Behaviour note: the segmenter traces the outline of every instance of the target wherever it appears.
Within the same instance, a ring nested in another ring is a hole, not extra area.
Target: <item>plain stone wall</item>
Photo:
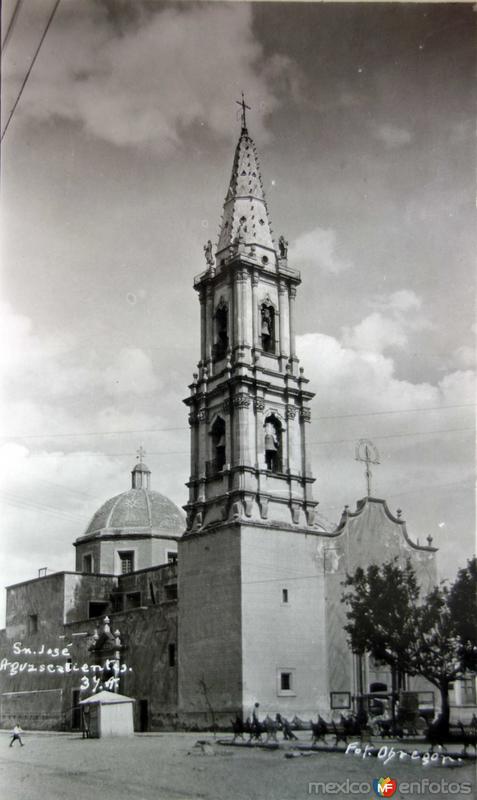
[[[187,724],[212,722],[211,706],[218,720],[228,722],[242,706],[242,674],[241,670],[242,648],[241,622],[240,569],[240,531],[238,526],[231,527],[225,526],[213,532],[185,538],[179,544],[178,581],[179,603],[179,717]]]
[[[321,565],[316,559],[317,543],[320,537],[291,530],[259,529],[243,526],[241,539],[242,591],[243,693],[244,715],[248,716],[255,701],[260,702],[260,715],[280,713],[287,717],[299,716],[306,719],[314,716],[327,697],[327,673],[325,631],[324,578]],[[292,691],[288,694],[280,693],[279,676],[280,671],[292,671]],[[282,589],[288,589],[288,603],[283,602]]]

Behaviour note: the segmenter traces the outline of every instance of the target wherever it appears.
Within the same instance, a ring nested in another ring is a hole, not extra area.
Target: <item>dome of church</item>
[[[144,463],[138,463],[132,471],[132,488],[109,499],[97,510],[87,528],[84,535],[89,535],[107,530],[135,531],[139,529],[154,533],[163,533],[169,535],[183,535],[185,524],[184,515],[170,499],[156,491],[151,490],[149,485],[150,471]]]

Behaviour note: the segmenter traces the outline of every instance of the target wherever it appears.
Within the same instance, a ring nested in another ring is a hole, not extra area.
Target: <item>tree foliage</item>
[[[349,636],[353,653],[362,654],[368,651],[378,660],[386,663],[398,672],[411,672],[412,666],[410,659],[411,646],[415,638],[415,609],[419,596],[419,589],[416,577],[409,561],[401,568],[395,560],[381,566],[371,565],[365,570],[358,568],[353,576],[347,576],[345,586],[350,588],[343,596],[343,601],[348,604],[347,618],[349,623],[344,627]]]
[[[347,623],[345,627],[354,653],[370,652],[375,658],[388,664],[395,673],[423,676],[439,689],[441,696],[441,711],[446,721],[449,717],[448,691],[450,683],[470,671],[477,671],[477,560],[475,556],[465,567],[460,569],[454,582],[449,586],[444,583],[434,587],[426,596],[422,597],[415,572],[409,560],[401,567],[396,559],[380,566],[371,565],[365,570],[358,568],[352,576],[348,575],[342,600],[347,604]]]

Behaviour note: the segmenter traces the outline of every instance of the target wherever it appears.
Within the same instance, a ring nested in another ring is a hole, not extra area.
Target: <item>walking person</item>
[[[19,741],[21,746],[24,747],[20,734],[23,733],[21,727],[17,724],[16,723],[12,731],[12,739],[9,746],[12,747],[14,742],[17,740]]]

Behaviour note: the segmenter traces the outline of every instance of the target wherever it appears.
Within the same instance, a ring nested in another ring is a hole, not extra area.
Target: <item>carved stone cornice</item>
[[[233,405],[237,408],[247,408],[250,406],[251,400],[250,396],[243,392],[241,392],[234,396],[233,401]]]
[[[295,419],[297,411],[297,407],[292,405],[287,405],[286,408],[286,418],[289,419]]]
[[[248,270],[245,268],[238,268],[235,274],[235,279],[237,283],[243,283],[247,281],[248,279]]]
[[[200,423],[208,422],[208,410],[204,408],[199,410],[198,410],[196,415],[197,417],[197,421]]]

